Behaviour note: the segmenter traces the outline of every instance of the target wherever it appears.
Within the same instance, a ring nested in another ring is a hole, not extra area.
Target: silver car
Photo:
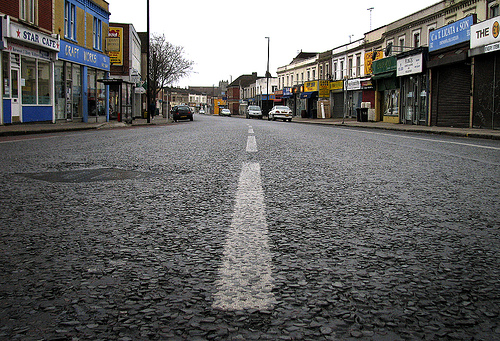
[[[272,120],[281,119],[284,121],[288,121],[291,122],[292,118],[292,113],[291,109],[287,106],[274,106],[271,111],[270,111],[268,116],[268,120]]]
[[[246,113],[246,117],[247,119],[249,118],[256,117],[260,119],[262,119],[262,111],[260,107],[251,105],[250,107],[249,105]]]

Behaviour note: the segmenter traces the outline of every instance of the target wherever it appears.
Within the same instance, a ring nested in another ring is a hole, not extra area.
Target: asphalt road
[[[196,115],[194,121],[158,127],[141,127],[0,139],[0,340],[447,340],[500,340],[500,214],[500,142],[447,137]]]

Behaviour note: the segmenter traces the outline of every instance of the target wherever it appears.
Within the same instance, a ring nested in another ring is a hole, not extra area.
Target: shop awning
[[[314,91],[312,92],[304,92],[300,94],[300,98],[303,99],[307,98],[307,99],[315,97],[319,96],[318,95],[318,91]]]
[[[391,78],[396,76],[396,71],[389,71],[391,72],[386,72],[378,74],[375,75],[371,77],[372,80],[376,80],[380,79]]]

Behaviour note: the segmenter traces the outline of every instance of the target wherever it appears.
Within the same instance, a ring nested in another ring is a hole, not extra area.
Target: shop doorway
[[[21,122],[21,105],[19,96],[20,92],[20,69],[16,68],[11,68],[11,81],[12,85],[11,94],[11,107],[12,123]]]
[[[401,84],[401,98],[402,102],[401,104],[402,108],[401,123],[419,125],[425,125],[427,121],[427,102],[426,79],[425,75],[416,75],[403,78]]]

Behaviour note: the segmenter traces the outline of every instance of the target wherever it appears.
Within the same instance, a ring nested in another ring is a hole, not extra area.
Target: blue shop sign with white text
[[[429,51],[433,51],[448,47],[464,42],[469,41],[470,39],[471,26],[474,25],[473,16],[469,16],[465,18],[453,23],[438,29],[429,32]]]
[[[99,69],[109,71],[110,67],[110,59],[107,55],[73,44],[67,42],[61,39],[60,44],[60,50],[58,54],[59,59],[68,61]]]

